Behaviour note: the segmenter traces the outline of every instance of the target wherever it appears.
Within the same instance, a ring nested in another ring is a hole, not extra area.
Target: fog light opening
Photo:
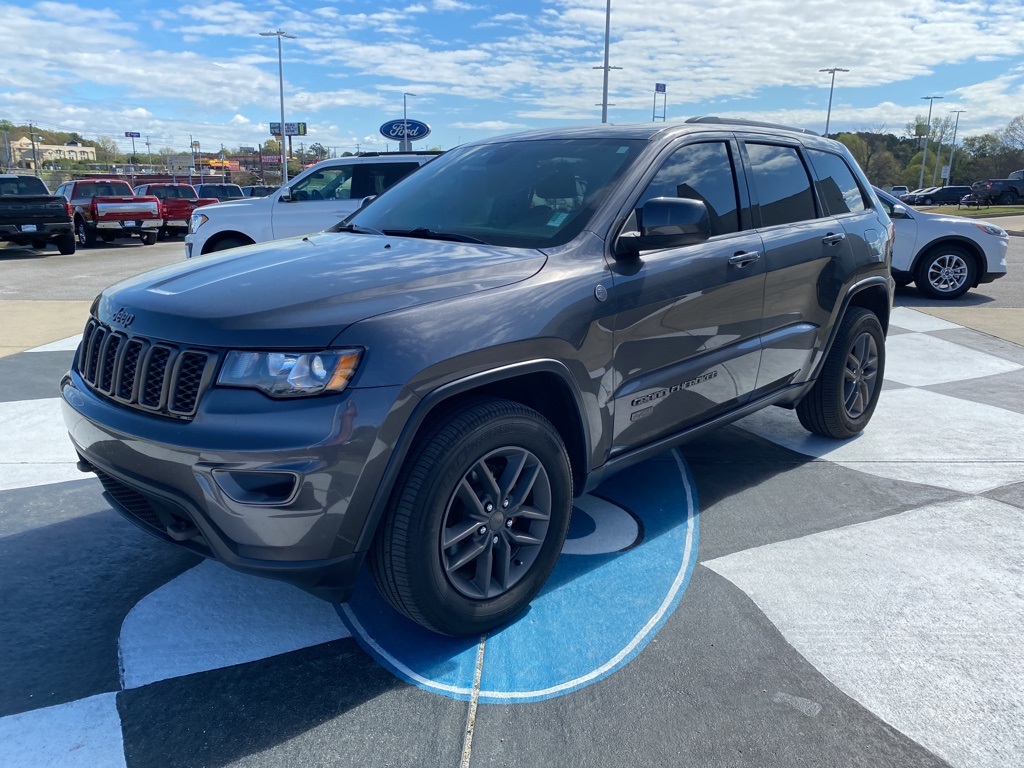
[[[244,504],[266,506],[279,506],[289,504],[297,494],[299,486],[299,476],[291,472],[272,472],[227,470],[215,470],[212,475],[221,489],[231,500]]]

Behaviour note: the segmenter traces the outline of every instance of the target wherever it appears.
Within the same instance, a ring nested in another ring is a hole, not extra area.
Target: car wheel
[[[999,196],[997,203],[1003,205],[1011,205],[1015,204],[1017,200],[1017,196],[1012,192],[1006,191]]]
[[[76,233],[79,245],[85,248],[90,248],[96,245],[96,232],[90,228],[83,219],[79,219],[76,226]]]
[[[524,405],[506,400],[479,400],[437,422],[416,444],[405,463],[370,552],[370,566],[380,592],[399,611],[432,631],[455,636],[480,634],[511,620],[527,606],[549,577],[564,543],[572,505],[572,479],[568,455],[560,435],[542,415]]]
[[[835,340],[822,368],[818,381],[797,406],[797,413],[801,424],[812,433],[838,439],[848,439],[862,431],[868,423],[874,411],[882,388],[885,358],[884,335],[881,325],[875,314],[864,308],[854,307],[844,317]]]
[[[140,238],[142,245],[146,246],[155,244],[157,241],[159,235],[158,231],[154,231],[150,232],[145,232],[140,234]]]
[[[915,270],[915,284],[920,291],[931,298],[944,299],[954,299],[963,295],[974,285],[976,268],[974,258],[962,248],[956,246],[948,245],[937,248],[921,258]]]
[[[56,241],[59,253],[63,255],[73,255],[76,251],[76,239],[74,234],[69,232],[60,236]]]
[[[206,252],[209,253],[227,250],[252,244],[251,242],[237,237],[227,237],[216,241]]]

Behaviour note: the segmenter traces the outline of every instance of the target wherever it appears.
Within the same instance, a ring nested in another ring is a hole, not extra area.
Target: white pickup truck
[[[891,271],[898,286],[906,286],[912,281],[923,294],[935,299],[956,299],[981,283],[987,283],[1004,276],[1007,271],[1008,232],[990,222],[963,217],[933,214],[912,209],[892,196],[876,188],[875,193],[895,225],[895,234]]]
[[[267,197],[247,198],[206,206],[192,214],[185,242],[186,259],[244,245],[313,233],[331,227],[359,208],[365,198],[377,195],[423,164],[437,156],[437,152],[417,153],[378,153],[325,160],[308,169]]]

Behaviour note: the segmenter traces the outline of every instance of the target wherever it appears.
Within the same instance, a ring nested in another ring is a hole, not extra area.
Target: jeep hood
[[[275,241],[200,257],[140,275],[105,290],[94,303],[93,314],[117,329],[127,326],[128,333],[196,346],[263,348],[325,347],[350,324],[376,315],[504,286],[528,278],[541,268],[546,258],[540,251],[420,239],[344,233],[321,233],[300,238]],[[123,309],[116,323],[111,319]]]

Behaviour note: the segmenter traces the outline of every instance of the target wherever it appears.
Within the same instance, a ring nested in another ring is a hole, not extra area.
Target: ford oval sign
[[[404,140],[413,141],[422,139],[430,134],[430,127],[425,123],[415,120],[408,120],[398,119],[384,123],[380,128],[381,135],[388,139],[400,141]]]

